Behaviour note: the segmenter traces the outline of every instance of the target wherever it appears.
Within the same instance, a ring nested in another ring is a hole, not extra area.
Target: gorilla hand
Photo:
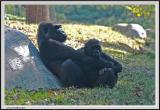
[[[102,75],[108,71],[112,71],[112,68],[101,68],[103,69],[99,70],[98,74],[101,75]]]

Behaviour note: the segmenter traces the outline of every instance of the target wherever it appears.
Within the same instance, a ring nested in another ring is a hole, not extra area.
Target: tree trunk
[[[46,21],[50,20],[49,11],[49,9],[47,5],[27,5],[26,8],[26,22],[29,23],[38,23],[42,21]]]
[[[22,9],[20,5],[15,5],[14,8],[14,15],[19,16],[20,16],[21,10]]]
[[[50,6],[49,9],[50,18],[51,20],[56,22],[57,21],[56,17],[56,13],[55,8],[54,6]]]

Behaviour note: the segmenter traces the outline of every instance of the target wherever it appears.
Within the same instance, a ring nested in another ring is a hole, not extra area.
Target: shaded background
[[[49,8],[49,13],[52,20],[59,22],[72,22],[90,24],[94,24],[98,25],[111,26],[117,23],[123,22],[130,23],[135,23],[139,24],[145,28],[154,28],[155,24],[155,6],[153,5],[55,5],[57,6],[50,5]],[[5,8],[5,12],[8,14],[10,14],[15,15],[21,17],[25,17],[22,19],[23,18],[19,18],[19,20],[25,20],[26,14],[26,9],[25,5],[7,5]],[[13,17],[8,16],[10,15],[6,15],[5,19],[16,19]]]

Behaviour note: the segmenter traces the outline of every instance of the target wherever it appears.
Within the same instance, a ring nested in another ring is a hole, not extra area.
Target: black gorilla
[[[122,65],[118,62],[109,56],[102,52],[101,48],[101,44],[98,40],[94,39],[90,39],[85,45],[85,47],[78,50],[82,53],[86,55],[83,59],[83,63],[82,68],[91,86],[100,85],[107,85],[111,88],[114,87],[117,81],[118,77],[118,72],[121,72],[122,68]]]
[[[95,39],[90,39],[87,43],[86,41],[85,47],[79,50],[83,51],[81,50],[85,51],[83,53],[88,56],[95,58],[97,61],[97,65],[95,66],[99,65],[100,66],[104,66],[104,63],[106,68],[111,68],[113,69],[115,73],[121,72],[122,68],[122,65],[118,62],[112,58],[108,55],[103,52],[102,52],[101,48],[101,44],[100,41],[99,41]],[[94,63],[93,65],[95,65]]]
[[[61,28],[61,25],[53,24],[50,22],[41,22],[38,28],[38,35],[37,33],[38,39],[38,45],[40,53],[40,56],[42,60],[48,69],[59,77],[65,87],[71,86],[84,87],[93,87],[97,85],[108,85],[111,87],[113,87],[117,79],[117,73],[121,71],[122,68],[120,64],[116,61],[107,55],[102,52],[101,51],[99,40],[98,42],[93,40],[88,41],[85,46],[85,47],[78,50],[75,50],[72,48],[63,44],[64,41],[66,40],[67,36]],[[94,52],[91,51],[96,51]]]
[[[64,85],[65,86],[78,86],[80,87],[88,84],[86,78],[81,70],[77,64],[72,61],[75,61],[77,62],[81,59],[82,55],[77,51],[70,47],[63,44],[64,41],[66,40],[67,36],[63,30],[61,29],[61,25],[50,23],[52,22],[42,22],[39,24],[37,38],[38,36],[38,45],[40,53],[40,56],[43,62],[50,71],[58,76]],[[69,65],[73,68],[74,74],[63,71],[67,69],[66,64],[67,66]]]
[[[77,77],[78,77],[79,73],[83,72],[83,73],[86,78],[88,82],[84,86],[82,83],[81,87],[93,87],[98,85],[102,85],[103,86],[107,85],[111,88],[114,87],[117,81],[118,77],[117,73],[120,72],[121,72],[122,68],[121,64],[116,61],[101,51],[101,45],[99,41],[95,39],[91,39],[86,43],[84,48],[81,48],[76,51],[80,52],[83,55],[80,61],[76,61],[73,63],[69,60],[65,63],[61,66],[63,66],[62,71],[64,71],[59,73],[61,77],[63,77],[62,79],[66,81],[69,80],[73,81],[75,77]],[[76,78],[80,80],[81,80],[80,78]],[[74,76],[74,77],[70,77],[70,76]],[[65,73],[65,78],[64,76]],[[66,78],[67,75],[67,80]],[[78,73],[77,71],[78,69]],[[76,80],[75,81],[76,83]]]

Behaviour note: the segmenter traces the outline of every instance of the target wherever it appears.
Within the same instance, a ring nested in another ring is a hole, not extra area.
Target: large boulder
[[[136,37],[143,38],[141,39],[146,39],[147,35],[145,30],[141,25],[137,24],[132,24],[122,23],[118,23],[120,24],[115,24],[112,28],[113,30],[118,31],[127,36]]]
[[[30,41],[26,35],[14,29],[8,28],[10,27],[5,27],[5,88],[10,90],[11,89],[18,87],[25,89],[32,90],[36,90],[40,88],[47,89],[58,89],[62,87],[60,82],[55,75],[54,75],[48,70],[47,69],[42,62],[39,56],[39,52],[38,51],[31,41]]]

